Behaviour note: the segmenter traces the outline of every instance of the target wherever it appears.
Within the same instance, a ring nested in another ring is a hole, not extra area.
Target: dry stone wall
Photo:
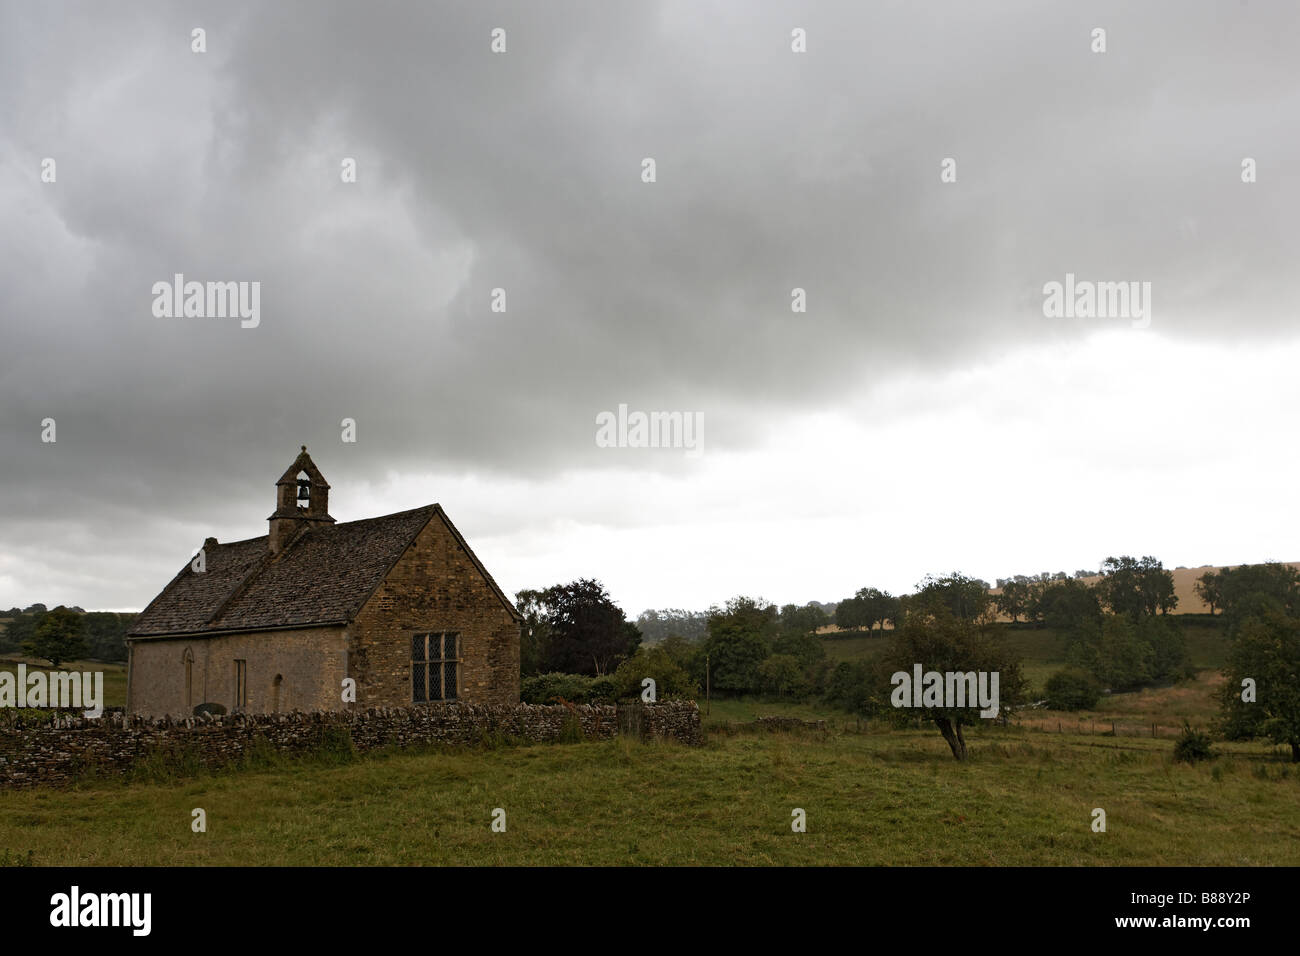
[[[576,734],[575,721],[584,740],[612,739],[629,720],[614,705],[520,705],[508,707],[458,703],[348,711],[329,711],[152,719],[115,712],[95,719],[61,713],[39,719],[11,719],[0,730],[0,787],[16,788],[67,783],[86,773],[118,775],[157,755],[183,756],[209,768],[238,761],[253,747],[270,746],[283,753],[304,753],[347,738],[358,753],[388,746],[418,746],[430,744],[473,744],[491,736],[539,742],[560,740]],[[699,709],[692,700],[636,705],[635,734],[643,739],[672,740],[694,745],[702,743]]]

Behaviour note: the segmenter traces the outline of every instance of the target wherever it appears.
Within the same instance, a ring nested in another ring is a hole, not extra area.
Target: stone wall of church
[[[347,646],[342,627],[323,627],[194,638],[136,639],[130,643],[128,711],[150,717],[184,717],[192,715],[195,706],[205,703],[218,703],[232,713],[237,709],[252,714],[343,709],[342,692]],[[240,709],[237,698],[237,661],[245,662],[245,705]]]
[[[441,518],[435,514],[360,613],[350,629],[350,672],[358,681],[357,707],[406,706],[412,702],[411,671],[411,636],[416,633],[456,631],[460,636],[460,662],[457,667],[458,699],[471,704],[513,706],[520,701],[520,627]]]

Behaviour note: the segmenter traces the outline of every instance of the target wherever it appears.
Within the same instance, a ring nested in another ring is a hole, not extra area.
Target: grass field
[[[830,733],[712,735],[706,748],[616,741],[489,750],[378,755],[341,766],[310,760],[170,782],[126,785],[107,781],[70,790],[0,793],[0,846],[38,865],[273,864],[600,864],[1291,865],[1300,864],[1300,774],[1259,746],[1237,746],[1212,766],[1173,765],[1168,741],[1133,741],[991,729],[974,735],[972,759],[958,765],[934,732],[838,729]],[[491,813],[496,806],[506,810],[507,832],[491,833]],[[207,811],[208,833],[191,832],[191,810]],[[1096,806],[1107,812],[1107,833],[1093,833],[1090,824]],[[792,809],[807,811],[807,833],[791,832]]]

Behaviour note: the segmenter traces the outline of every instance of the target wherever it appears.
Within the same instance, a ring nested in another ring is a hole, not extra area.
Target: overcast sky
[[[1110,553],[1154,554],[1170,566],[1300,559],[1300,126],[1300,6],[1284,2],[760,3],[49,3],[0,1],[0,603],[141,609],[210,534],[226,542],[265,534],[276,480],[304,442],[331,485],[331,514],[342,522],[440,502],[507,592],[595,576],[631,615],[649,607],[703,608],[743,592],[781,603],[839,599],[866,585],[906,592],[927,572],[998,576],[1096,567]],[[155,316],[153,285],[179,272],[192,281],[260,282],[260,319]],[[700,450],[598,446],[596,418],[623,405],[702,418]],[[1044,286],[1078,280],[1150,283],[1149,325],[1121,317],[1045,317]],[[792,311],[792,289],[805,289],[807,312]],[[356,420],[356,442],[342,441],[342,419]],[[505,53],[492,52],[492,29],[505,29]]]

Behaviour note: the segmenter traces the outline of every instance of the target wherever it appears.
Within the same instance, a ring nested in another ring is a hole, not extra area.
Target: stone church
[[[519,703],[521,617],[438,504],[380,517],[337,523],[328,513],[329,486],[304,448],[277,483],[276,507],[266,536],[222,544],[208,537],[200,555],[184,567],[136,619],[128,634],[128,711],[153,716],[189,716],[201,705],[219,705],[227,712],[259,713],[394,706],[446,701],[509,705]],[[355,680],[355,701],[345,701],[346,677]]]

